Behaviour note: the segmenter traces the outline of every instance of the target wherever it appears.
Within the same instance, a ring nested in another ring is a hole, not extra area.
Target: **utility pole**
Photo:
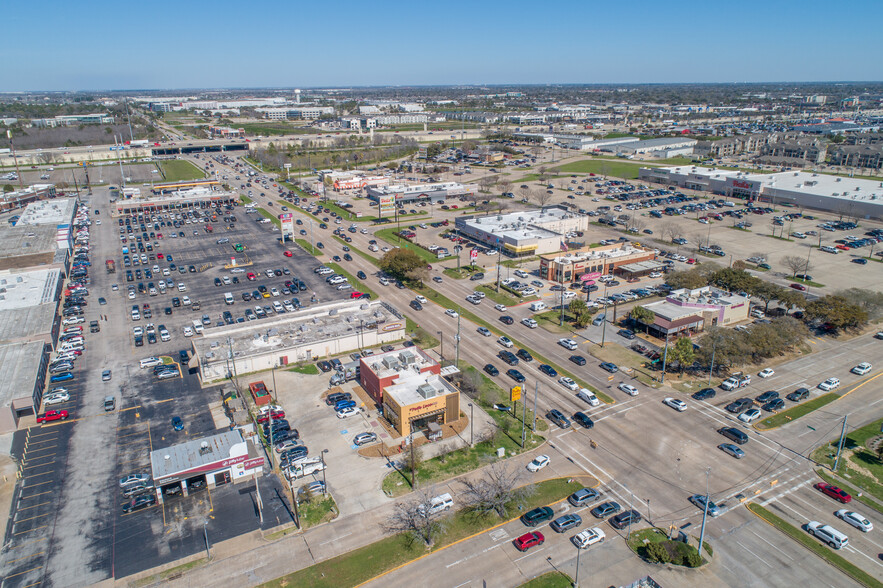
[[[474,421],[474,406],[471,402],[467,404],[470,409],[470,447],[474,446],[474,427],[473,429]]]
[[[134,141],[134,138],[132,129],[130,116],[128,106],[128,100],[126,96],[125,101],[125,106],[126,110],[127,122],[130,134],[130,141]]]
[[[706,468],[706,487],[705,504],[701,526],[699,541],[699,553],[701,558],[702,549],[704,542],[704,536],[707,517],[709,499],[708,480],[710,468]]]
[[[207,559],[210,560],[211,558],[209,541],[207,535],[207,519],[205,519],[204,522],[204,538],[207,556]]]
[[[459,356],[460,338],[461,340],[460,331],[461,317],[458,312],[457,326],[458,326],[457,330],[456,341],[456,361],[455,365],[459,367]]]
[[[713,349],[711,359],[710,371],[709,376],[708,385],[711,386],[711,384],[713,373],[714,364],[716,349],[716,342],[717,338],[716,335],[713,339]]]
[[[538,384],[536,381],[535,383],[534,406],[533,411],[534,409],[533,419],[532,432],[536,432],[536,424],[537,406]]]
[[[580,556],[582,549],[577,546],[577,555],[576,566],[575,577],[573,585],[574,588],[578,588],[579,584]]]
[[[833,471],[836,473],[842,449],[845,439],[845,434],[847,423],[847,417],[845,414],[843,421],[840,438],[833,468],[832,472]]]
[[[12,155],[16,170],[20,186],[20,189],[24,189],[22,177],[19,167],[18,161],[18,157],[16,156],[14,144],[12,136],[12,130],[7,128],[7,136],[10,142],[11,149]]]
[[[443,331],[437,331],[437,333],[440,337],[441,347],[441,363],[444,363],[444,348],[443,344],[444,340],[443,335]]]
[[[526,425],[525,420],[526,422],[526,410],[527,398],[525,398],[523,404],[522,428],[521,445],[522,449],[524,448],[526,440],[526,431],[525,429]]]
[[[498,256],[497,263],[497,272],[496,287],[496,291],[498,294],[500,285],[501,277],[501,251],[502,247],[499,247],[497,252]]]
[[[411,431],[409,435],[409,440],[411,461],[410,465],[411,473],[411,484],[412,490],[415,486],[415,471],[414,454],[414,450],[413,431]]]
[[[666,333],[663,361],[661,380],[661,383],[664,383],[666,368],[667,362],[668,340],[669,342],[668,333]]]

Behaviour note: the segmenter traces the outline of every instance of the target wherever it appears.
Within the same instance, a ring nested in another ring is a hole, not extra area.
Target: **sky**
[[[78,90],[421,85],[773,82],[883,80],[879,24],[883,19],[883,0],[854,0],[846,11],[835,3],[810,0],[601,1],[595,0],[559,1],[484,0],[435,2],[384,0],[379,2],[263,0],[249,2],[182,0],[175,2],[48,1],[7,3],[3,10],[3,55],[0,59],[0,91]]]

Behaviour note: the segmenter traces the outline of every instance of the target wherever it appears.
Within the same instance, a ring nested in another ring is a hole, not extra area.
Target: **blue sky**
[[[535,2],[510,1],[434,2],[263,1],[251,2],[184,0],[177,2],[7,2],[3,10],[3,56],[0,60],[0,91],[226,87],[552,83],[630,83],[815,81],[883,81],[879,24],[883,19],[883,0],[856,0],[843,9],[830,2],[781,0],[613,2],[596,0]]]

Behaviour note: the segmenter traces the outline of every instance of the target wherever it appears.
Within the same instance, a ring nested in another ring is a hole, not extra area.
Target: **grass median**
[[[324,253],[319,249],[310,244],[309,242],[303,239],[295,239],[295,243],[304,249],[308,253],[314,256],[320,256]]]
[[[400,248],[411,250],[428,263],[430,264],[455,259],[455,256],[450,256],[439,259],[437,255],[412,242],[397,235],[398,228],[387,228],[376,231],[374,236]]]
[[[875,588],[883,588],[883,584],[863,570],[822,544],[816,539],[803,530],[790,524],[767,509],[754,503],[748,503],[747,509],[796,541],[862,585]]]
[[[288,369],[288,371],[293,372],[299,373],[307,375],[315,375],[319,374],[319,370],[317,366],[313,363],[304,364],[295,366]]]
[[[266,583],[261,585],[270,588],[293,586],[308,588],[338,588],[351,587],[364,583],[431,552],[439,551],[452,544],[505,522],[495,516],[479,516],[463,511],[458,511],[443,519],[443,527],[432,546],[426,549],[421,541],[412,541],[407,534],[397,534]],[[575,480],[571,482],[564,479],[555,479],[533,484],[533,491],[520,507],[524,510],[557,502],[585,485]],[[512,505],[511,510],[519,512],[518,505]]]
[[[862,491],[883,502],[883,461],[872,447],[876,447],[883,421],[877,420],[850,432],[844,438],[843,449],[836,473],[836,475],[856,486]],[[832,470],[840,438],[836,438],[814,450],[811,457],[815,462]],[[830,482],[839,485],[843,484],[833,480],[830,473],[820,471],[820,475]],[[872,502],[871,507],[880,510],[880,505]],[[860,500],[865,497],[850,492],[855,497]]]
[[[808,280],[799,279],[799,278],[786,277],[786,280],[795,283],[801,284],[812,287],[821,288],[825,287],[825,285],[820,283]]]
[[[572,588],[573,584],[573,579],[565,573],[557,571],[553,571],[538,576],[519,586],[518,588]]]
[[[257,208],[258,213],[264,217],[270,220],[277,228],[281,228],[281,222],[274,213],[262,208]]]
[[[253,199],[249,198],[249,197],[244,195],[240,195],[240,200],[243,204],[248,205],[254,203]]]
[[[837,393],[831,392],[818,397],[812,400],[803,403],[764,419],[753,425],[760,430],[766,430],[779,427],[818,409],[838,399],[839,395]]]
[[[869,490],[862,489],[858,491],[850,485],[830,474],[829,472],[822,469],[817,469],[816,474],[828,483],[838,487],[850,494],[854,499],[883,514],[883,506],[878,502],[867,497],[865,492],[869,492],[879,498],[881,491],[880,486],[876,484],[866,486]]]

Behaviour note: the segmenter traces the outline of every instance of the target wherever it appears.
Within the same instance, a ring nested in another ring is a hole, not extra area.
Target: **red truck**
[[[112,274],[115,273],[115,264],[114,260],[108,259],[105,263],[107,272],[108,274]]]

